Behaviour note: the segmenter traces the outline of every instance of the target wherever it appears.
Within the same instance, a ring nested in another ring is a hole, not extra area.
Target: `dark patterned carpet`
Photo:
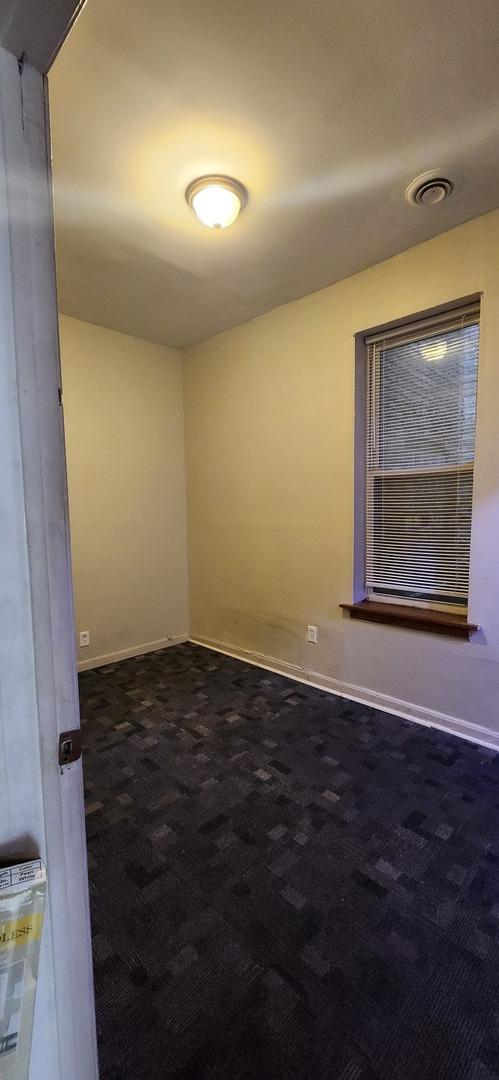
[[[80,686],[85,742],[85,775],[101,1080],[496,1080],[499,1075],[499,756],[462,741],[333,696],[192,645],[184,645],[81,675]]]

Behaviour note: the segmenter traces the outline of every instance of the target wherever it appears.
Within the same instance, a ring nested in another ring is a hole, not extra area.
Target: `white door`
[[[20,850],[40,854],[48,868],[48,901],[43,933],[30,1074],[30,1080],[96,1080],[97,1072],[81,762],[58,768],[58,734],[79,726],[74,647],[64,444],[61,410],[50,171],[49,163],[45,78],[35,67],[0,47],[0,855],[5,858]],[[50,22],[50,5],[37,4],[45,35]],[[29,18],[30,3],[13,5]],[[51,5],[59,11],[68,3]]]

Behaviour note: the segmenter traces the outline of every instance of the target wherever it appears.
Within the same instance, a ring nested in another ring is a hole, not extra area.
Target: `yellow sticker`
[[[42,921],[43,917],[41,913],[37,913],[30,916],[3,922],[0,919],[0,953],[5,950],[15,948],[29,943],[38,939],[41,935]]]

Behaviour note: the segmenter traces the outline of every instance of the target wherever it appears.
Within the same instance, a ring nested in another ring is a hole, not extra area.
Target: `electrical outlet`
[[[307,630],[307,639],[309,643],[318,644],[318,630],[317,626],[313,625],[308,625]]]
[[[84,647],[89,646],[90,642],[90,631],[82,631],[79,635],[79,641],[80,647]]]

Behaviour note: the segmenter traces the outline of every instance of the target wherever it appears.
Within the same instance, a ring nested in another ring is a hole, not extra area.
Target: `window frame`
[[[469,636],[477,627],[467,621],[471,587],[472,547],[469,558],[469,580],[468,597],[466,601],[451,604],[436,600],[391,595],[375,592],[367,586],[367,492],[368,474],[367,461],[369,373],[368,347],[373,340],[391,337],[401,339],[407,334],[408,341],[415,340],[420,329],[422,338],[428,335],[428,329],[451,329],[460,314],[477,312],[479,325],[481,321],[481,294],[474,294],[424,312],[411,315],[354,335],[355,345],[355,439],[354,472],[354,562],[353,603],[339,605],[357,617],[376,620],[386,622],[391,621],[424,629],[436,629],[441,614],[441,632],[445,632],[451,620],[455,628],[461,623],[463,632],[454,636]],[[475,450],[470,465],[448,466],[448,472],[475,471]],[[429,467],[418,470],[421,475],[428,475],[433,470]],[[475,447],[478,414],[475,413]],[[393,614],[393,620],[387,616],[389,611]],[[472,533],[473,529],[473,504],[472,500]],[[445,466],[435,471],[444,472]]]

